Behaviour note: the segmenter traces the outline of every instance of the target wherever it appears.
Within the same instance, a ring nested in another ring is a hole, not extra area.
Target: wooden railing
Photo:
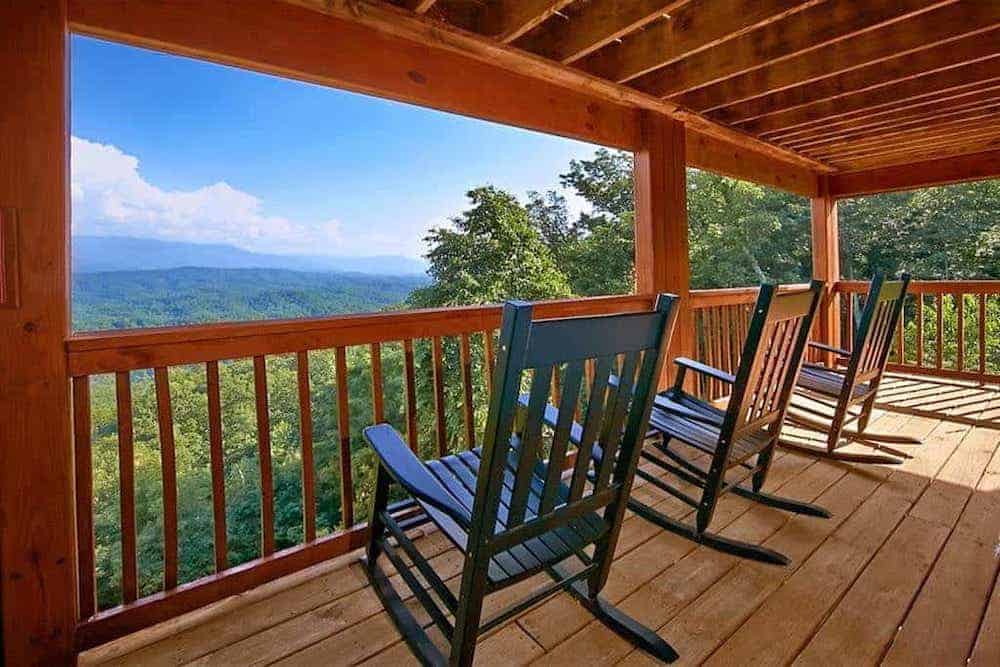
[[[89,648],[362,546],[364,510],[355,504],[358,451],[352,447],[351,409],[364,406],[363,424],[386,420],[386,387],[402,385],[402,425],[410,446],[418,450],[420,416],[431,423],[432,449],[443,453],[449,446],[449,419],[458,404],[457,429],[464,443],[475,443],[476,415],[475,393],[486,391],[501,308],[491,306],[412,311],[303,320],[242,323],[76,334],[66,344],[74,399],[80,616],[78,648]],[[204,474],[209,477],[214,571],[184,583],[179,578],[178,468],[171,370],[194,365],[204,382],[207,453]],[[260,496],[258,557],[240,564],[230,560],[227,495],[225,426],[228,406],[221,387],[240,364],[250,364],[247,402],[253,405]],[[272,456],[274,386],[269,390],[269,364],[277,359],[294,366],[294,390],[283,393],[297,405],[302,504],[301,541],[292,545],[278,544],[275,510],[276,479]],[[162,505],[162,581],[152,591],[144,590],[138,566],[139,536],[136,499],[135,386],[148,394],[149,411],[155,415]],[[97,602],[94,476],[95,434],[111,442],[117,458],[118,543],[99,546],[120,552],[119,599],[114,606]],[[646,296],[623,296],[549,302],[536,306],[537,318],[649,310],[653,300]],[[317,513],[317,465],[338,470],[340,491],[339,522],[320,528]],[[319,402],[311,382],[310,360],[332,351],[332,395]],[[328,422],[336,425],[335,461],[317,461],[315,429]],[[114,395],[115,416],[93,415],[91,393],[94,386]],[[361,397],[350,382],[352,360],[363,364],[369,384]],[[418,401],[418,368],[431,367],[431,400]],[[391,369],[383,361],[387,345],[403,351]],[[433,418],[418,414],[421,405],[433,413]],[[447,390],[459,398],[446,406]],[[457,369],[449,385],[447,367]]]
[[[1000,281],[912,281],[887,368],[891,370],[987,382],[1000,382],[1000,307]],[[848,345],[869,286],[865,281],[839,281],[834,290],[841,295],[841,339]]]

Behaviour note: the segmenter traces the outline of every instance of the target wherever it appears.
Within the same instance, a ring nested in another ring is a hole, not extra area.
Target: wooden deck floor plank
[[[915,507],[923,507],[921,513],[925,518],[912,513],[906,517],[842,598],[797,657],[794,664],[873,664],[881,659],[934,564],[951,532],[950,519],[956,519],[952,494],[930,495],[926,504],[921,505],[925,491],[939,472],[945,468],[954,455],[962,456],[960,444],[969,430],[965,425],[942,421],[925,438],[926,455],[909,460],[894,470],[887,482],[923,480],[919,493],[911,498]]]
[[[662,635],[670,638],[681,655],[680,664],[697,664],[704,660],[751,616],[824,542],[828,537],[847,522],[860,523],[854,516],[880,485],[877,478],[852,472],[843,477],[817,501],[830,510],[833,517],[827,520],[804,517],[792,517],[775,533],[763,543],[788,555],[793,559],[789,567],[774,567],[748,561],[737,561],[735,566],[660,630]],[[635,652],[623,663],[630,665],[649,664],[642,654]],[[867,539],[874,539],[870,524],[860,533]],[[887,502],[903,503],[896,496],[885,493]],[[883,511],[877,514],[883,521],[892,514]]]
[[[992,595],[989,600],[987,608],[980,625],[978,635],[969,660],[969,665],[995,665],[1000,664],[1000,582],[995,578]]]
[[[1000,472],[1000,432],[979,428],[969,434],[931,487],[944,485],[957,497],[964,497],[969,505],[962,504],[962,520],[956,519],[963,528],[954,530],[888,652],[884,663],[891,665],[913,664],[918,661],[928,664],[962,664],[972,651],[990,594],[994,587],[998,566],[997,537],[1000,532],[1000,521],[976,520],[982,512],[980,504],[972,502],[972,496],[981,494],[990,495],[991,478],[986,475]]]
[[[763,665],[786,664],[808,640],[826,616],[830,607],[851,585],[908,511],[914,497],[911,482],[920,482],[917,488],[926,486],[926,481],[905,472],[887,471],[901,476],[908,484],[904,486],[884,484],[818,549],[787,580],[711,657],[710,664],[724,665],[742,661]],[[932,511],[928,502],[928,515],[941,514],[940,510]],[[855,466],[858,471],[872,469]],[[925,491],[918,504],[927,498]],[[952,518],[958,515],[952,509]]]
[[[621,609],[653,628],[660,628],[660,634],[680,650],[673,636],[663,628],[664,624],[740,563],[738,558],[702,547],[694,547],[679,561],[621,602]],[[633,646],[615,641],[616,635],[598,622],[592,620],[584,629],[562,642],[549,652],[543,661],[555,664],[572,658],[591,664],[614,663],[626,657],[649,660],[644,653],[633,651]],[[759,543],[780,529],[788,520],[788,514],[751,502],[748,509],[719,532],[728,537]],[[845,472],[841,467],[818,461],[780,487],[782,495],[813,502],[831,485],[843,477]],[[664,584],[671,586],[671,590],[665,592]]]
[[[538,643],[550,649],[589,624],[594,618],[566,594],[555,597],[518,618],[518,622]],[[605,592],[607,599],[617,603],[627,594],[647,582],[679,559],[687,556],[696,549],[697,545],[679,536],[665,532],[653,525],[653,534],[658,535],[656,549],[666,548],[662,555],[645,550],[634,558],[649,558],[655,564],[655,569],[645,570],[618,565],[626,556],[619,558],[612,569]],[[814,464],[808,457],[785,453],[780,459],[776,458],[773,465],[772,487],[784,490],[784,486]],[[726,532],[753,504],[739,497],[729,495],[721,500],[714,521],[714,529]],[[674,516],[690,516],[691,510],[685,507],[685,513],[670,514]],[[653,524],[640,519],[634,519],[648,527]]]
[[[910,516],[903,521],[796,659],[794,665],[868,665],[877,663],[896,629],[913,595],[934,561],[948,534],[944,526]]]

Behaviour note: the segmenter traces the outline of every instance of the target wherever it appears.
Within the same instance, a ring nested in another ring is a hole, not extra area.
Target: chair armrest
[[[470,513],[462,507],[410,449],[396,430],[388,424],[383,423],[368,427],[363,432],[364,438],[375,452],[380,461],[392,478],[416,498],[428,503],[449,516],[465,529],[469,528],[471,521]]]
[[[714,378],[729,384],[735,384],[735,377],[731,374],[686,357],[679,357],[674,360],[675,364]]]
[[[717,427],[721,426],[723,419],[721,416],[711,416],[691,410],[672,400],[667,396],[660,394],[655,397],[655,406],[661,410],[673,414],[684,417],[691,420]]]
[[[851,356],[851,352],[844,349],[818,342],[812,341],[808,341],[808,345],[812,347],[833,353],[848,358]]]

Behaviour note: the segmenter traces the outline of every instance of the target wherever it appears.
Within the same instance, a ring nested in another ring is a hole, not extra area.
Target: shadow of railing
[[[940,378],[917,377],[895,374],[886,374],[879,391],[876,406],[884,410],[973,426],[1000,430],[1000,386]]]

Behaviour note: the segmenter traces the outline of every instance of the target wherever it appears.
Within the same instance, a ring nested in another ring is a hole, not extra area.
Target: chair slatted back
[[[848,365],[845,383],[852,388],[857,384],[880,379],[885,367],[892,344],[894,335],[901,313],[910,279],[909,274],[902,274],[900,281],[885,281],[883,274],[876,274],[872,279],[858,326],[854,333],[851,359]]]
[[[641,446],[676,317],[676,296],[660,295],[654,312],[608,316],[531,321],[531,304],[510,301],[505,305],[499,346],[470,532],[470,546],[485,544],[499,537],[496,520],[506,469],[513,474],[504,531],[508,533],[525,524],[544,520],[555,528],[587,511],[597,511],[618,500],[625,503]],[[576,457],[568,493],[561,481],[574,448]],[[544,423],[550,401],[559,410],[554,429]],[[596,447],[601,447],[601,463],[595,471],[591,455]],[[527,405],[519,410],[520,396],[527,385]],[[583,419],[582,426],[573,420],[578,413]],[[588,485],[588,475],[593,475],[593,483]]]
[[[728,446],[742,432],[756,430],[782,421],[800,367],[810,328],[820,297],[822,282],[814,281],[808,289],[778,294],[774,285],[766,284],[761,286],[736,375],[736,380],[723,423],[722,436]],[[717,456],[728,456],[728,447],[718,447]]]

